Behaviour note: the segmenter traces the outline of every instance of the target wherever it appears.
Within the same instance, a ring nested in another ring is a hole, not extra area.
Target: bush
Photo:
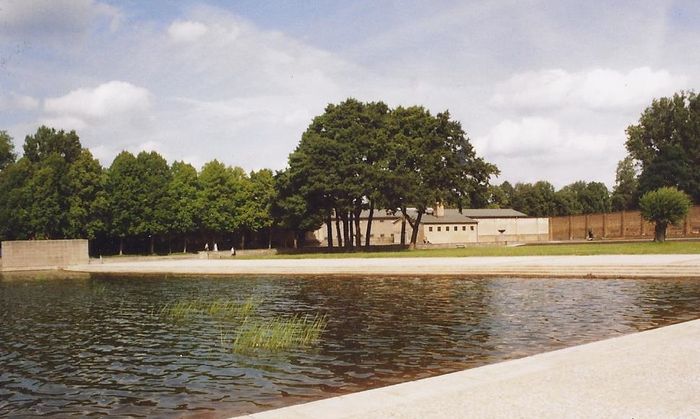
[[[642,217],[647,220],[655,223],[655,235],[654,240],[658,242],[665,242],[666,230],[669,224],[676,224],[685,218],[691,206],[691,201],[688,195],[674,187],[663,187],[652,191],[648,192],[643,195],[639,202]]]

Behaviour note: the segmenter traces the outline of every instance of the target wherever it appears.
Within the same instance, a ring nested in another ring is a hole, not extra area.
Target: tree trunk
[[[124,239],[123,237],[120,237],[119,248],[119,255],[121,256],[123,255]]]
[[[355,244],[358,249],[362,246],[362,238],[360,224],[361,208],[359,205],[355,210],[354,218],[355,224],[355,230],[354,230],[356,235]]]
[[[150,240],[149,251],[152,256],[154,253],[154,235],[150,235]]]
[[[655,237],[654,241],[659,242],[665,242],[666,235],[667,225],[666,223],[661,223],[657,222],[655,225]]]
[[[419,228],[423,213],[422,211],[418,211],[417,217],[412,226],[412,233],[410,246],[411,250],[416,248],[416,243],[419,230]]]
[[[240,249],[243,250],[245,249],[245,232],[242,232],[241,236],[241,240]]]
[[[334,247],[333,246],[333,233],[331,217],[331,212],[332,211],[328,210],[326,222],[327,228],[327,246],[330,248]]]
[[[344,213],[341,218],[342,219],[343,227],[343,238],[344,246],[347,250],[349,248],[351,243],[349,239],[349,232],[348,217],[347,213]]]
[[[271,249],[272,237],[272,226],[269,227],[268,238],[268,249]]]
[[[401,231],[400,242],[401,246],[405,246],[406,242],[406,216],[403,216],[402,218],[401,227]]]
[[[183,253],[187,253],[187,236],[185,235],[183,239],[184,242],[183,247]]]
[[[370,206],[366,230],[365,243],[365,248],[369,248],[371,240],[370,241],[371,232],[371,228],[373,219],[374,205],[374,201],[370,201]]]
[[[341,233],[339,212],[336,208],[335,212],[336,218],[336,228],[338,247],[342,247],[343,243]]]
[[[354,215],[353,211],[349,211],[348,214],[349,236],[349,240],[350,248],[353,248],[355,243],[355,232]]]

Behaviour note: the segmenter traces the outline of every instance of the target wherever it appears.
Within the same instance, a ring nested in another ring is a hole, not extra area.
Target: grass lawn
[[[291,258],[296,259],[321,258],[375,258],[398,257],[459,257],[482,256],[537,256],[560,255],[594,255],[617,254],[700,254],[700,241],[674,241],[665,243],[645,242],[598,242],[569,244],[527,245],[515,247],[471,247],[451,249],[424,249],[418,250],[358,252],[338,253],[316,253],[238,256],[238,258],[255,259]]]

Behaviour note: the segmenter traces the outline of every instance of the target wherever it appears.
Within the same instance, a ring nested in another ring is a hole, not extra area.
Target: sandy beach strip
[[[305,259],[238,259],[234,258],[218,259],[160,259],[102,263],[95,259],[89,264],[64,267],[65,271],[97,273],[217,275],[261,274],[278,275],[371,275],[404,276],[539,277],[608,278],[677,278],[700,279],[700,255],[609,255],[587,256],[538,256],[504,257],[371,258]]]

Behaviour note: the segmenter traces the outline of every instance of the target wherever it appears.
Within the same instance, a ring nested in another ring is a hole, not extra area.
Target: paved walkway
[[[258,419],[279,418],[575,418],[700,418],[700,320],[676,325],[459,372],[255,414],[244,417]]]
[[[96,261],[88,265],[76,265],[65,270],[85,272],[197,274],[272,274],[295,275],[413,275],[507,276],[516,277],[579,277],[602,278],[648,278],[652,277],[693,278],[700,279],[700,255],[603,255],[599,256],[533,256],[511,257],[389,258],[298,259],[218,259],[214,260],[200,259],[155,260],[100,263]]]

